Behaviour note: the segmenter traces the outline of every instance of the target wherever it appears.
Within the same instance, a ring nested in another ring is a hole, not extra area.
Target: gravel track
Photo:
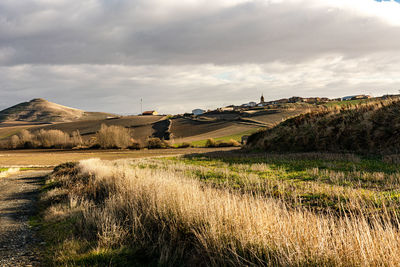
[[[36,229],[29,226],[28,222],[30,216],[35,215],[36,211],[36,203],[40,187],[44,181],[44,176],[50,172],[47,171],[37,171],[33,172],[24,172],[4,178],[0,178],[0,266],[40,266],[40,258],[39,251],[40,241],[36,236]]]

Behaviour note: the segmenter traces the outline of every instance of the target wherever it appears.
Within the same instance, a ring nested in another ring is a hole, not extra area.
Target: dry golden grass
[[[398,222],[384,208],[380,214],[365,215],[364,210],[365,206],[360,206],[357,213],[347,213],[340,216],[316,214],[303,208],[293,208],[286,205],[283,201],[271,198],[256,192],[248,194],[238,193],[229,187],[212,188],[199,181],[193,172],[194,167],[168,163],[159,168],[156,162],[144,160],[132,163],[128,161],[108,162],[94,159],[79,162],[78,166],[70,165],[57,168],[50,181],[60,183],[62,195],[68,192],[68,201],[63,204],[53,205],[46,215],[49,220],[58,220],[79,213],[76,233],[82,238],[96,242],[91,251],[107,250],[127,246],[144,251],[159,264],[174,265],[188,265],[235,266],[239,265],[322,266],[399,266],[400,248],[400,236]],[[68,250],[79,239],[69,239],[56,255],[59,264],[66,264],[76,257],[76,250],[71,254]],[[258,164],[250,167],[255,170],[268,171],[269,166]],[[48,191],[48,198],[54,198],[57,192]],[[246,168],[238,164],[237,168]]]
[[[367,154],[397,154],[400,148],[400,144],[398,140],[398,135],[400,123],[400,100],[397,98],[388,100],[376,101],[372,101],[363,104],[348,106],[335,106],[327,108],[322,107],[318,110],[289,119],[273,128],[250,136],[247,143],[249,148],[256,148],[268,151],[297,152],[319,151],[328,152],[344,152],[348,151]]]

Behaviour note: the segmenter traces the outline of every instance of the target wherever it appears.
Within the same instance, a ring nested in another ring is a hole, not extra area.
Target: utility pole
[[[141,113],[139,114],[143,114],[143,110],[142,103],[143,105],[143,101],[142,97],[140,101],[141,107]]]

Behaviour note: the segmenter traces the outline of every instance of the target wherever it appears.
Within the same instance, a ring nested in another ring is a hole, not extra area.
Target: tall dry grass
[[[263,197],[256,194],[237,194],[227,189],[217,189],[206,186],[180,170],[133,167],[127,162],[109,162],[93,159],[80,162],[78,166],[57,169],[52,178],[62,184],[62,188],[68,191],[70,209],[82,211],[80,226],[81,236],[95,240],[100,248],[111,248],[126,245],[143,250],[153,257],[157,257],[159,264],[176,265],[182,264],[189,265],[235,266],[239,265],[322,266],[399,266],[400,248],[400,240],[399,225],[383,215],[378,217],[367,217],[361,210],[356,216],[350,213],[342,217],[327,215],[318,215],[308,211],[286,207],[283,202]],[[57,214],[56,208],[52,213]]]
[[[269,151],[290,151],[303,152],[312,151],[335,152],[343,152],[348,151],[360,153],[397,154],[400,150],[400,143],[397,136],[400,130],[400,100],[396,99],[371,102],[352,106],[348,106],[324,108],[305,114],[296,117],[288,120],[271,129],[257,133],[249,137],[247,144],[248,148],[257,148]]]

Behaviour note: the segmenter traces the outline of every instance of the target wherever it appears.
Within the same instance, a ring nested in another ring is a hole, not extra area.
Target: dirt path
[[[38,190],[43,181],[43,177],[49,172],[39,171],[33,172],[24,172],[5,178],[0,178],[0,266],[38,266],[40,258],[35,251],[35,247],[41,242],[35,236],[35,231],[28,224],[29,217],[35,214],[35,205],[38,195]]]

